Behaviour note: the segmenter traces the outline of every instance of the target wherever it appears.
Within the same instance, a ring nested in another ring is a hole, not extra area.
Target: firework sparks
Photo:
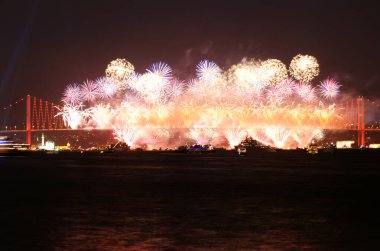
[[[307,147],[308,144],[314,139],[315,139],[319,140],[323,138],[323,130],[320,128],[311,128],[305,127],[307,128],[299,128],[295,129],[292,133],[292,136],[298,144],[298,147],[302,148]]]
[[[270,140],[272,140],[274,146],[278,148],[284,148],[289,137],[290,135],[291,137],[291,132],[289,129],[281,127],[276,126],[272,126],[265,129],[265,132],[267,136]]]
[[[254,61],[248,61],[244,60],[240,64],[234,65],[230,70],[231,73],[229,78],[231,79],[233,84],[239,87],[244,91],[248,90],[252,90],[258,94],[266,87],[265,80],[263,76],[262,70],[259,63]]]
[[[218,137],[218,132],[213,128],[191,128],[188,133],[187,136],[190,138],[195,140],[197,144],[203,145],[207,145],[209,144]]]
[[[123,124],[125,125],[118,125],[114,126],[114,138],[121,142],[122,142],[126,143],[129,147],[133,148],[136,146],[135,144],[138,139],[140,133],[138,128],[129,126],[130,125]]]
[[[261,63],[262,78],[263,82],[273,85],[278,83],[284,80],[287,76],[287,70],[286,65],[279,60],[275,59],[269,59]]]
[[[78,129],[79,127],[87,116],[86,112],[82,110],[82,104],[77,105],[73,105],[70,103],[65,103],[65,104],[62,109],[57,115],[59,115],[63,117],[64,124],[72,129]]]
[[[110,98],[115,94],[116,94],[119,88],[119,86],[117,82],[111,78],[105,77],[101,77],[96,80],[97,86],[98,84],[98,89],[99,95],[101,99],[106,99]]]
[[[95,81],[90,80],[86,80],[80,87],[80,93],[84,101],[90,102],[94,102],[98,97],[99,95],[98,86]]]
[[[129,76],[126,81],[127,86],[132,90],[137,90],[138,86],[137,86],[139,78],[141,77],[141,74],[135,72]]]
[[[76,84],[71,84],[67,86],[64,92],[63,101],[72,105],[76,105],[80,103],[82,100],[81,91],[80,87]]]
[[[134,72],[134,68],[125,61],[116,61],[107,67],[107,76],[101,77],[94,81],[88,80],[81,85],[71,84],[66,87],[63,97],[65,104],[59,115],[63,116],[65,123],[72,128],[84,127],[89,128],[113,128],[115,139],[124,142],[132,147],[165,148],[172,142],[183,142],[192,138],[197,144],[215,144],[219,146],[232,148],[239,144],[247,135],[264,144],[280,148],[303,147],[313,139],[320,139],[323,135],[323,129],[336,127],[341,118],[333,100],[339,95],[339,84],[331,79],[324,80],[316,89],[311,81],[319,72],[317,60],[311,56],[298,55],[292,60],[289,70],[291,77],[287,75],[286,66],[278,59],[258,60],[246,59],[224,71],[212,61],[204,60],[196,66],[196,77],[186,82],[181,81],[174,77],[172,68],[165,63],[159,62],[154,64],[141,74]],[[83,101],[87,109],[83,110]]]
[[[168,86],[167,91],[169,96],[175,99],[176,98],[180,97],[183,94],[184,90],[184,82],[174,79],[173,79]]]
[[[301,55],[299,54],[292,59],[289,70],[292,76],[296,79],[302,82],[309,82],[315,77],[319,75],[319,65],[317,60],[315,57],[308,55]]]
[[[275,87],[283,96],[287,97],[293,94],[294,88],[296,84],[294,80],[289,78],[287,78],[277,84]]]
[[[138,80],[136,84],[136,89],[139,94],[146,102],[156,104],[165,102],[167,99],[167,94],[166,90],[169,84],[169,83],[165,78],[163,75],[154,73],[144,73]]]
[[[169,132],[168,129],[162,128],[156,128],[149,126],[142,128],[141,137],[141,143],[146,146],[148,151],[149,150],[158,149],[169,136]]]
[[[196,74],[198,78],[202,81],[209,82],[213,82],[217,80],[219,78],[221,74],[221,70],[217,64],[215,62],[206,60],[202,60],[196,67]]]
[[[172,74],[173,74],[171,67],[167,64],[162,62],[159,62],[154,64],[149,68],[147,70],[148,72],[158,76],[161,79],[166,82],[171,80],[173,76]]]
[[[294,89],[298,96],[305,101],[310,103],[316,100],[316,92],[314,87],[313,87],[309,84],[301,83],[299,83],[295,85]]]
[[[111,78],[119,82],[119,84],[123,86],[125,82],[125,81],[134,71],[134,67],[131,63],[124,59],[119,59],[119,58],[110,62],[107,67],[105,73],[108,78]]]
[[[323,81],[322,81],[319,87],[321,92],[322,96],[329,99],[333,99],[338,95],[340,86],[335,80],[331,79],[327,79]]]
[[[233,125],[230,127],[225,131],[225,135],[229,143],[230,148],[232,149],[236,146],[240,144],[243,139],[247,136],[247,134],[246,130],[240,128],[240,126],[236,127]]]
[[[99,104],[95,106],[88,109],[87,113],[94,121],[96,125],[96,128],[102,129],[106,129],[111,128],[111,123],[113,118],[115,114],[114,110],[111,108],[110,104],[105,105],[101,104]]]

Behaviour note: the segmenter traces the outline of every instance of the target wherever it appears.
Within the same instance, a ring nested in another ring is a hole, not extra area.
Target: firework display
[[[311,82],[319,73],[319,65],[314,57],[307,55],[297,55],[290,63],[289,69],[278,59],[259,60],[245,59],[228,69],[222,69],[214,61],[202,60],[195,68],[195,78],[184,81],[178,79],[170,66],[162,62],[155,63],[143,73],[136,73],[133,65],[124,59],[118,59],[111,62],[106,69],[106,75],[93,81],[87,80],[81,85],[71,84],[66,87],[63,96],[64,106],[59,114],[63,116],[65,123],[74,129],[81,128],[113,129],[116,139],[127,144],[132,148],[143,147],[147,149],[174,148],[182,144],[210,144],[221,147],[232,148],[237,145],[248,136],[264,144],[279,148],[288,148],[305,147],[311,140],[323,138],[323,129],[334,129],[342,120],[334,101],[338,97],[340,85],[333,79],[326,79],[317,86]]]

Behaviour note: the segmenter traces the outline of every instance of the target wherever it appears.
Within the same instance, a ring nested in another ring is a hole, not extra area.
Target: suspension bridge
[[[0,111],[9,110],[12,112],[12,108],[19,106],[25,106],[24,119],[24,125],[20,127],[6,128],[0,131],[0,133],[26,133],[25,143],[31,145],[32,143],[32,132],[57,131],[62,131],[73,130],[64,123],[62,116],[57,115],[60,111],[60,105],[34,96],[27,95],[25,98],[20,98],[13,103],[3,107],[0,107]],[[365,97],[358,97],[358,98],[347,101],[342,105],[339,106],[345,111],[343,115],[343,121],[338,129],[343,130],[356,131],[357,135],[357,143],[358,147],[366,145],[366,131],[380,131],[378,128],[367,128],[365,123],[366,113]],[[75,130],[89,130],[83,128]]]
[[[0,133],[19,133],[23,132],[26,133],[26,137],[25,141],[28,145],[32,143],[32,132],[38,132],[58,130],[71,130],[64,123],[62,116],[56,116],[60,110],[60,105],[48,101],[41,98],[33,97],[28,95],[24,98],[20,98],[15,102],[9,105],[2,108],[2,110],[11,110],[11,113],[14,107],[24,105],[25,109],[24,113],[25,115],[25,123],[22,129],[17,129],[16,125],[13,130],[11,127],[4,130],[0,130]]]

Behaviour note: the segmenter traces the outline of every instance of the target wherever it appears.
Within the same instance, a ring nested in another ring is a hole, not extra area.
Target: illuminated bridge
[[[17,126],[6,128],[0,131],[0,133],[13,133],[26,132],[26,143],[31,145],[31,132],[38,132],[54,130],[70,130],[65,125],[63,121],[62,116],[57,116],[57,114],[60,110],[60,105],[48,101],[41,98],[33,97],[27,94],[26,98],[21,98],[10,104],[6,106],[1,108],[2,112],[8,110],[10,110],[11,113],[15,111],[17,106],[18,107],[22,106],[26,109],[22,111],[25,117],[25,124],[22,125],[21,128],[17,129]]]
[[[32,143],[32,132],[57,131],[63,131],[72,130],[64,124],[62,116],[56,116],[60,110],[60,105],[40,98],[28,95],[24,98],[21,98],[6,106],[0,107],[0,117],[3,116],[1,113],[5,111],[12,113],[16,107],[22,107],[26,109],[21,112],[25,122],[21,126],[7,127],[1,129],[0,133],[26,133],[26,137],[25,141],[28,145]],[[359,146],[367,144],[365,134],[368,131],[380,131],[378,128],[368,128],[365,126],[366,108],[366,100],[362,97],[358,97],[358,98],[347,101],[343,104],[337,105],[344,111],[343,116],[343,121],[338,129],[343,130],[357,131],[357,145]],[[89,130],[87,129],[78,129],[81,130]]]

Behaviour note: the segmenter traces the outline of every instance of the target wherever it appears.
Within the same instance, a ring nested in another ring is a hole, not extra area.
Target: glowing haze
[[[83,128],[112,129],[116,140],[126,143],[133,148],[142,147],[147,149],[174,148],[182,144],[212,144],[220,147],[233,148],[248,136],[264,144],[280,148],[288,148],[305,147],[311,140],[323,138],[323,130],[337,127],[343,122],[333,101],[338,97],[340,85],[332,79],[326,80],[315,86],[312,82],[319,73],[319,66],[316,58],[308,55],[298,55],[293,58],[288,69],[284,63],[277,59],[258,60],[246,59],[228,69],[223,69],[214,62],[203,59],[195,68],[195,78],[185,81],[180,80],[174,76],[172,68],[164,62],[154,63],[142,73],[135,72],[133,64],[124,59],[117,59],[111,62],[105,71],[106,75],[93,81],[87,79],[82,85],[72,84],[67,86],[63,96],[64,107],[60,113],[67,125],[74,129]]]

